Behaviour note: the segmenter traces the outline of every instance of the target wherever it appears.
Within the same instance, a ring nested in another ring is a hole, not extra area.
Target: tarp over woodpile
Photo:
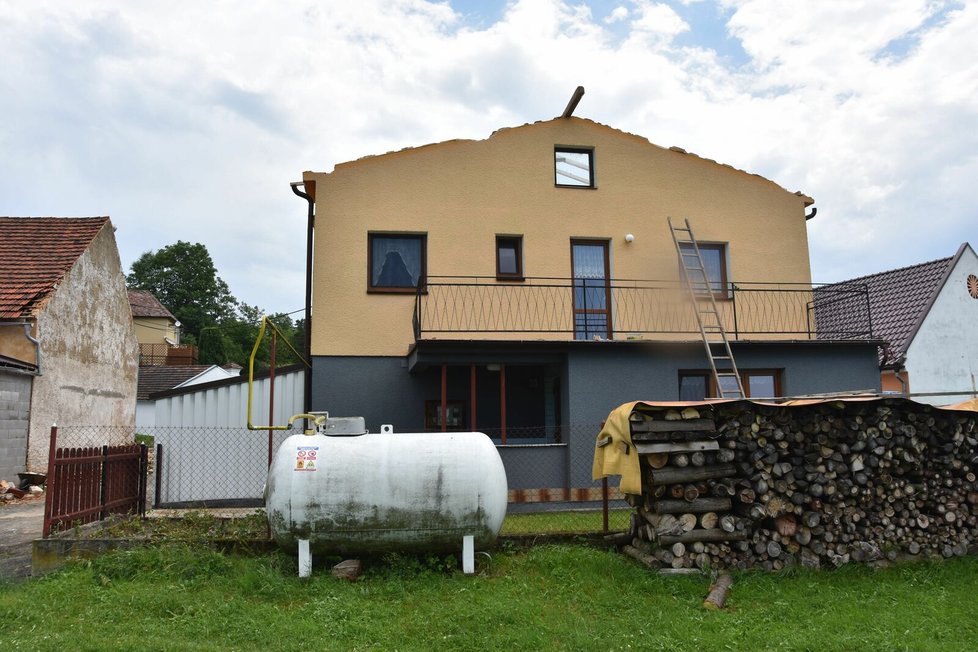
[[[620,476],[619,490],[627,494],[640,494],[642,490],[640,461],[631,439],[630,418],[635,409],[660,410],[678,410],[727,404],[742,403],[781,408],[794,408],[825,404],[866,403],[878,402],[912,404],[922,408],[958,411],[978,412],[978,398],[972,399],[952,405],[939,407],[921,403],[902,397],[888,397],[876,395],[856,395],[847,397],[794,399],[783,402],[755,401],[747,399],[717,399],[698,401],[635,401],[623,404],[611,412],[597,438],[592,469],[592,478],[596,480],[615,475]]]

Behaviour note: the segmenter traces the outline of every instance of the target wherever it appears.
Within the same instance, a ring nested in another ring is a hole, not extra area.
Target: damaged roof
[[[562,122],[580,122],[595,128],[608,130],[638,141],[650,146],[710,163],[737,173],[762,180],[800,198],[805,206],[814,205],[814,199],[800,191],[792,192],[768,178],[694,153],[677,146],[665,147],[652,142],[646,137],[619,129],[587,118],[573,116],[568,118],[558,117],[548,120],[542,120],[511,127],[503,127],[493,131],[487,139],[452,139],[394,150],[379,154],[363,156],[355,160],[337,163],[334,167],[334,172],[338,169],[356,165],[394,155],[409,153],[440,146],[465,143],[484,142],[506,132]],[[311,170],[305,174],[315,174]]]
[[[57,286],[98,234],[109,222],[109,217],[68,218],[51,217],[0,217],[0,319],[15,319],[33,316],[40,304]]]

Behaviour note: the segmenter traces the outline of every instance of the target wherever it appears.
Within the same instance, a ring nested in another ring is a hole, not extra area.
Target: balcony
[[[198,348],[193,345],[185,345],[173,346],[162,343],[139,343],[139,366],[175,366],[194,365],[198,364]]]
[[[526,339],[569,340],[688,339],[701,337],[690,295],[677,282],[612,279],[529,278],[521,282],[502,282],[490,277],[430,277],[416,295],[413,320],[415,339]],[[859,284],[818,285],[762,282],[758,283],[734,283],[712,288],[722,324],[731,339],[746,340],[814,339],[827,340],[873,339],[867,286]],[[698,310],[708,304],[705,287],[696,301]]]

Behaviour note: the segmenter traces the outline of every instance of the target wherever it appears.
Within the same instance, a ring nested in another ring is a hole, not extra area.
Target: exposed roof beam
[[[578,86],[574,92],[561,116],[563,118],[570,118],[584,94],[585,90],[583,86]]]

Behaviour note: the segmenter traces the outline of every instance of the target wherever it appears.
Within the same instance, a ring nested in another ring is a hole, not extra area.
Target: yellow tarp
[[[630,417],[638,404],[653,409],[672,409],[737,402],[731,399],[721,400],[686,402],[676,401],[635,401],[621,405],[611,412],[597,437],[592,469],[592,479],[597,480],[614,475],[621,476],[619,490],[627,494],[641,494],[641,469],[639,457],[631,441],[630,426]],[[825,398],[798,399],[780,403],[746,400],[755,404],[773,406],[796,407],[835,402],[861,402],[883,400],[903,400],[913,403],[910,399],[895,397],[881,397],[877,395]],[[978,411],[978,398],[939,408],[948,410]]]

